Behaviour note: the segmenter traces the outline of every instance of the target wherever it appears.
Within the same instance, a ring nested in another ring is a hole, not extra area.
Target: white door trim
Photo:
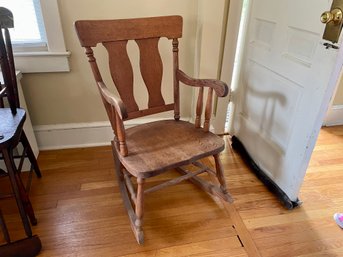
[[[343,72],[341,71],[335,87],[335,91],[331,99],[330,104],[327,111],[323,124],[324,126],[328,126],[343,125],[343,105],[334,105],[334,101],[338,88],[343,81]]]
[[[234,95],[234,89],[232,86],[233,72],[235,64],[236,52],[238,40],[241,18],[241,14],[244,0],[238,0],[236,1],[230,1],[226,32],[225,39],[223,47],[223,55],[222,66],[218,68],[220,68],[220,80],[224,81],[230,87],[232,91],[232,95]],[[228,105],[232,98],[226,97],[224,98],[218,98],[217,107],[216,105],[215,114],[212,122],[214,129],[214,133],[221,134],[225,133],[225,125]]]

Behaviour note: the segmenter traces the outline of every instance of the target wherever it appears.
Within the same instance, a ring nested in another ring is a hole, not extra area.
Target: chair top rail
[[[166,37],[169,39],[178,38],[182,37],[182,16],[163,16],[161,17],[154,17],[130,19],[104,20],[80,20],[75,22],[75,26],[80,42],[83,47],[95,47],[98,43],[103,42],[143,39],[161,37]]]

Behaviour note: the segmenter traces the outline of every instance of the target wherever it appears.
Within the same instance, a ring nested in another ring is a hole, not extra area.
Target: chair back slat
[[[2,75],[4,83],[4,90],[1,90],[2,94],[0,98],[7,97],[12,113],[16,115],[16,108],[19,108],[19,99],[18,95],[16,77],[13,62],[13,56],[12,52],[7,51],[10,49],[11,51],[11,46],[7,45],[12,43],[8,40],[9,34],[7,28],[0,27],[0,63]],[[1,102],[3,103],[3,99]]]
[[[148,91],[149,97],[148,106],[149,108],[154,107],[166,105],[161,92],[161,87],[163,70],[163,66],[161,57],[159,52],[158,47],[159,38],[152,38],[150,39],[146,39],[136,40],[140,50],[140,67],[142,76]]]
[[[8,28],[9,27],[5,27],[4,30],[5,41],[7,54],[9,68],[11,76],[12,87],[14,92],[14,97],[17,109],[18,108],[20,107],[18,90],[16,74],[14,62],[13,52],[11,40],[10,35]]]
[[[138,111],[138,106],[135,100],[133,92],[133,71],[130,60],[127,53],[126,49],[127,41],[116,41],[114,42],[104,42],[103,44],[107,50],[109,55],[109,63],[111,75],[114,83],[129,113],[134,111]]]
[[[0,7],[0,60],[1,70],[3,78],[4,84],[0,89],[0,107],[3,108],[4,104],[3,98],[6,96],[12,112],[14,115],[16,112],[16,108],[20,107],[16,76],[14,62],[11,40],[9,31],[8,29],[14,27],[13,19],[13,15],[11,11],[3,7]]]

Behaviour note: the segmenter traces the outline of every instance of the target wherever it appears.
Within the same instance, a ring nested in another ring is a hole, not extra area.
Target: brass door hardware
[[[324,45],[326,49],[332,48],[333,49],[339,49],[339,46],[334,45],[326,42],[327,43],[322,44]]]
[[[343,21],[343,0],[333,0],[333,2],[331,6],[331,10],[325,12],[321,15],[320,19],[322,23],[326,24],[325,30],[323,35],[323,39],[330,41],[333,43],[337,43],[342,29]]]
[[[342,20],[342,11],[340,9],[336,8],[330,12],[328,11],[324,12],[321,16],[321,22],[325,24],[326,24],[332,21],[336,24],[339,24]]]

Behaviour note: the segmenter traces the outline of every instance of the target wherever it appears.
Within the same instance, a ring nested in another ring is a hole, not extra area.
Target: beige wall
[[[335,99],[334,97],[333,105],[343,105],[343,79],[341,78],[339,83],[338,88],[336,92]]]
[[[73,27],[74,22],[79,19],[109,19],[135,17],[169,15],[173,14],[182,15],[184,19],[184,35],[180,42],[180,67],[189,74],[193,76],[194,70],[195,41],[197,24],[198,6],[198,0],[176,0],[172,1],[160,0],[132,0],[128,1],[120,0],[103,0],[99,1],[89,0],[59,0],[59,6],[66,46],[71,53],[70,61],[71,72],[65,73],[48,73],[24,74],[22,81],[24,92],[34,125],[45,125],[69,123],[84,123],[108,120],[101,102],[84,52],[79,43]],[[183,116],[190,116],[191,107],[192,89],[182,89],[182,106]],[[160,46],[162,56],[171,61],[171,45],[169,41],[167,46]],[[106,68],[105,53],[101,50],[95,53],[100,66]],[[165,66],[164,81],[171,79],[171,64]],[[141,104],[146,96],[144,91],[134,91],[139,96],[138,103]],[[133,43],[129,48],[130,57],[137,55],[137,48]],[[167,101],[172,99],[172,94],[167,92],[168,84],[162,88]],[[109,74],[105,72],[104,77],[105,82],[109,84],[111,80]],[[141,77],[135,77],[136,82],[141,84]],[[137,60],[132,66],[138,67]],[[167,43],[167,39],[162,42],[160,43]]]
[[[216,0],[214,5],[214,1],[204,0],[198,0],[199,5],[198,8],[198,27],[197,48],[198,52],[197,55],[196,68],[197,76],[204,78],[219,78],[219,72],[220,64],[222,56],[222,46],[224,39],[223,35],[225,35],[223,28],[225,24],[223,22],[226,17],[224,18],[227,1],[223,0]]]

